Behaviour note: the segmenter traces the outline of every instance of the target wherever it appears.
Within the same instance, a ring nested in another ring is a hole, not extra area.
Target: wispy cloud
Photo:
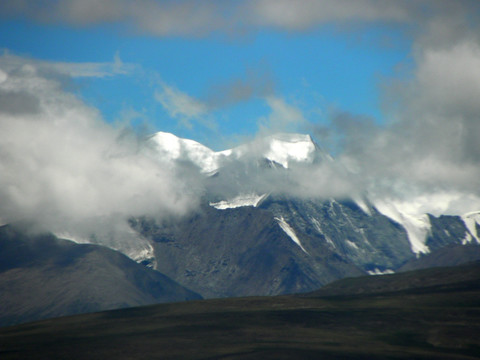
[[[213,126],[213,123],[209,122],[206,118],[209,109],[207,105],[172,86],[162,83],[161,86],[161,90],[156,91],[154,95],[155,99],[159,102],[171,117],[180,121],[185,126],[188,128],[192,128],[194,122],[200,122],[209,127]]]
[[[139,67],[134,64],[124,63],[121,59],[119,53],[115,53],[112,62],[84,62],[80,63],[70,62],[60,62],[44,61],[36,59],[23,57],[12,54],[8,51],[4,49],[1,60],[1,65],[4,70],[11,71],[22,66],[28,67],[33,66],[37,72],[45,74],[66,76],[74,78],[89,77],[104,78],[119,75],[126,75],[131,74]]]
[[[204,104],[185,93],[169,85],[163,84],[161,89],[163,90],[155,92],[155,97],[169,113],[173,118],[184,117],[188,119],[198,117],[204,115],[207,111],[208,107]]]
[[[260,137],[264,135],[279,132],[297,132],[306,126],[308,122],[299,108],[286,102],[283,98],[272,96],[267,96],[266,101],[271,110],[269,115],[260,119],[258,124]]]
[[[327,23],[361,24],[377,22],[400,24],[417,24],[422,23],[426,26],[434,26],[438,31],[446,28],[440,21],[432,20],[443,18],[450,24],[466,14],[471,20],[471,27],[480,16],[480,5],[474,0],[444,1],[440,0],[407,1],[381,0],[249,0],[240,2],[233,0],[213,0],[200,2],[193,0],[162,1],[146,0],[131,1],[123,0],[96,1],[92,0],[71,0],[40,2],[33,0],[5,0],[0,3],[0,14],[10,17],[15,16],[23,16],[43,23],[66,23],[76,26],[89,26],[102,23],[123,23],[129,25],[132,31],[143,32],[159,36],[197,36],[219,31],[226,33],[241,33],[267,27],[273,27],[290,31],[301,31]],[[452,26],[448,25],[450,34]]]
[[[216,83],[207,90],[205,98],[205,102],[209,105],[210,108],[216,109],[248,101],[254,99],[261,99],[274,96],[276,84],[275,83],[274,76],[268,71],[262,68],[251,69],[241,76],[232,78],[226,81]]]

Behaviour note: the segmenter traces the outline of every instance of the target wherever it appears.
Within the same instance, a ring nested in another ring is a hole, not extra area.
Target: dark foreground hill
[[[396,271],[409,271],[433,267],[446,266],[455,266],[474,261],[480,260],[480,247],[476,244],[459,245],[455,244],[450,244],[421,257],[413,259],[407,262]]]
[[[140,265],[119,252],[100,246],[88,244],[78,244],[57,238],[51,234],[32,234],[15,226],[0,226],[0,326],[53,317],[166,302],[200,299],[199,295],[181,286],[163,274]]]
[[[134,308],[55,319],[0,329],[0,359],[7,359],[415,359],[480,359],[480,262],[458,267],[430,269],[384,277],[366,277],[343,280],[319,292],[295,296],[237,298],[199,301]]]

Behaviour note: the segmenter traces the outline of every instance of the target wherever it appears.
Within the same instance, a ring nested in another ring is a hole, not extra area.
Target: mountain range
[[[130,225],[140,236],[152,243],[153,253],[149,261],[153,267],[206,297],[220,297],[254,295],[271,295],[311,291],[336,279],[365,274],[375,275],[400,271],[413,262],[422,263],[422,259],[428,259],[430,266],[450,265],[448,256],[430,256],[443,249],[479,244],[480,213],[435,216],[427,213],[414,216],[391,204],[369,198],[367,194],[354,194],[349,197],[331,198],[302,196],[302,189],[288,187],[299,184],[291,181],[293,176],[308,176],[312,168],[323,170],[333,166],[342,167],[308,135],[294,134],[276,134],[232,149],[215,152],[196,142],[178,138],[171,134],[158,133],[149,138],[151,155],[192,164],[205,176],[206,191],[199,209],[180,219],[158,221],[149,217],[130,218]],[[468,254],[477,254],[480,247],[470,246]],[[461,251],[457,251],[456,263],[462,262]]]
[[[122,240],[116,242],[93,233],[87,240],[91,244],[78,244],[75,236],[48,233],[34,234],[29,226],[22,224],[7,225],[0,228],[0,281],[3,310],[0,319],[3,325],[54,316],[189,299],[289,294],[310,292],[338,279],[368,275],[379,275],[429,267],[457,265],[480,258],[480,212],[453,214],[413,214],[383,199],[369,197],[368,193],[355,193],[333,197],[322,196],[322,187],[329,187],[328,183],[317,183],[311,175],[318,171],[339,172],[348,177],[349,171],[326,152],[308,135],[294,134],[272,135],[228,150],[214,151],[192,140],[182,139],[168,133],[157,133],[147,138],[141,149],[145,155],[162,162],[175,164],[202,184],[203,191],[198,206],[183,216],[132,216],[127,219],[128,231]],[[311,189],[318,190],[317,196],[312,196]]]

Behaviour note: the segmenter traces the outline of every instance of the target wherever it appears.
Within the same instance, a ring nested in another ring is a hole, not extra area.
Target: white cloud
[[[95,230],[112,231],[130,216],[149,214],[156,216],[182,214],[195,207],[197,200],[194,184],[183,178],[175,166],[146,156],[134,135],[104,123],[97,110],[89,107],[72,94],[64,91],[55,76],[49,77],[43,74],[41,70],[45,65],[4,54],[0,59],[0,105],[3,97],[18,101],[18,106],[0,112],[0,218],[7,222],[29,219],[38,221],[49,230],[59,232],[82,232],[79,237],[86,237]],[[18,111],[25,106],[29,107],[30,111]],[[15,59],[20,60],[15,68]]]
[[[269,133],[284,132],[298,132],[301,128],[306,126],[307,122],[300,109],[288,103],[284,99],[274,96],[267,96],[266,101],[272,112],[266,117],[260,119],[258,124],[259,128],[259,133],[263,136]]]
[[[386,109],[386,117],[396,120],[385,126],[380,126],[348,114],[338,114],[332,119],[343,142],[343,151],[338,159],[356,170],[364,189],[377,198],[399,199],[405,203],[424,201],[429,212],[438,214],[440,208],[447,213],[459,213],[462,202],[465,212],[480,207],[480,144],[478,140],[480,133],[480,106],[478,100],[480,96],[480,46],[468,39],[448,45],[418,49],[415,57],[416,63],[412,78],[400,84],[391,83],[386,85],[395,88],[390,95]]]
[[[244,1],[224,0],[197,1],[193,0],[167,0],[163,1],[145,0],[130,1],[124,0],[68,0],[49,2],[40,2],[32,0],[5,0],[0,3],[0,13],[7,17],[24,16],[44,23],[67,23],[76,26],[90,26],[96,24],[122,22],[134,31],[148,33],[159,36],[199,36],[217,31],[228,33],[241,33],[264,27],[272,27],[288,30],[303,30],[327,23],[366,23],[379,22],[396,24],[421,22],[427,26],[434,26],[431,18],[449,17],[468,14],[474,23],[478,16],[479,4],[474,0],[462,0],[452,1],[434,0],[412,1],[378,0],[248,0]],[[435,22],[437,29],[442,22]]]
[[[441,104],[441,109],[447,111],[451,114],[457,112],[462,112],[466,110],[471,110],[477,113],[480,111],[480,104],[478,100],[480,97],[480,47],[477,43],[465,41],[455,43],[452,47],[438,49],[426,48],[419,56],[417,61],[418,65],[416,72],[416,85],[418,88],[415,95],[421,96],[426,105],[435,106],[435,104]]]
[[[190,128],[192,127],[192,121],[199,121],[205,123],[209,123],[203,120],[208,111],[208,107],[203,103],[173,87],[163,83],[161,91],[156,91],[154,96],[157,101],[161,103],[161,104],[172,118],[182,121],[184,125]]]
[[[360,22],[383,21],[391,21],[395,22],[408,21],[409,11],[411,6],[396,1],[388,0],[379,1],[371,0],[260,0],[250,2],[256,22],[260,25],[267,25],[294,30],[299,30],[325,23],[339,21],[343,22],[347,21]]]
[[[1,65],[4,70],[8,71],[12,71],[23,66],[28,67],[33,66],[37,72],[50,76],[55,75],[60,75],[70,77],[94,77],[101,78],[119,75],[124,75],[133,73],[137,67],[136,65],[125,63],[120,59],[119,52],[115,53],[114,58],[112,62],[85,62],[81,63],[65,62],[52,62],[35,59],[31,59],[14,55],[5,50],[1,58]]]

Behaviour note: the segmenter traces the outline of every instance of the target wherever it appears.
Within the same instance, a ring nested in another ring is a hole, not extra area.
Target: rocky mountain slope
[[[132,228],[152,242],[158,270],[207,297],[220,297],[254,295],[271,295],[310,291],[338,279],[365,274],[376,275],[401,271],[402,267],[409,268],[406,264],[423,262],[428,267],[459,264],[473,259],[470,255],[480,248],[477,244],[462,245],[462,240],[468,232],[460,217],[430,217],[434,227],[426,242],[432,251],[428,254],[419,256],[412,251],[406,230],[399,224],[380,213],[372,206],[367,213],[352,201],[331,201],[296,200],[270,196],[257,206],[241,206],[222,210],[206,205],[196,213],[179,221],[159,224],[152,219],[131,219]],[[456,251],[456,260],[452,263],[453,254],[449,255],[450,245],[464,248],[467,252]],[[452,232],[447,236],[448,228]]]
[[[327,182],[319,184],[312,180],[316,171],[339,172],[348,177],[349,171],[340,165],[306,134],[276,134],[230,149],[216,152],[192,140],[182,139],[167,133],[157,133],[147,139],[144,151],[151,157],[176,163],[188,169],[189,176],[197,176],[203,187],[201,206],[182,218],[149,217],[139,216],[128,220],[132,233],[113,247],[137,261],[154,268],[207,297],[218,297],[252,295],[270,295],[310,291],[337,279],[365,274],[375,275],[396,272],[405,264],[451,245],[479,245],[480,216],[478,212],[464,214],[435,216],[428,213],[417,214],[405,211],[410,207],[356,193],[336,198],[321,196],[323,187],[333,186]],[[447,265],[445,257],[438,256],[429,261],[431,266]],[[101,237],[91,237],[98,243],[103,244]],[[313,189],[317,195],[309,194]]]
[[[206,193],[203,199],[203,206],[191,215],[176,221],[158,221],[146,218],[131,219],[130,224],[140,237],[149,240],[154,249],[154,262],[157,269],[207,297],[218,297],[252,295],[270,295],[310,291],[334,280],[349,276],[368,274],[376,275],[398,271],[405,264],[453,244],[477,244],[478,214],[473,213],[462,216],[434,216],[428,213],[416,218],[397,209],[394,204],[374,203],[364,196],[358,195],[341,199],[294,196],[295,191],[288,191],[290,176],[301,174],[308,176],[311,167],[333,164],[335,160],[322,150],[308,135],[292,134],[278,134],[228,150],[215,152],[200,144],[164,133],[158,133],[148,140],[153,144],[151,156],[166,156],[173,161],[180,160],[193,163],[205,176]],[[447,265],[445,257],[430,257],[430,266]]]
[[[137,263],[120,253],[97,245],[83,244],[76,244],[70,241],[59,239],[50,234],[35,235],[28,232],[28,226],[0,226],[0,326],[2,326],[51,317],[166,302],[200,299],[199,295],[183,287],[164,275]]]
[[[159,225],[152,220],[144,219],[131,220],[132,227],[153,243],[158,270],[206,297],[220,297],[254,295],[270,295],[308,291],[339,278],[362,275],[363,271],[350,261],[344,259],[331,250],[327,243],[311,241],[306,248],[300,247],[280,226],[274,214],[266,209],[250,207],[242,207],[224,210],[217,210],[207,205],[197,213],[174,223]]]

